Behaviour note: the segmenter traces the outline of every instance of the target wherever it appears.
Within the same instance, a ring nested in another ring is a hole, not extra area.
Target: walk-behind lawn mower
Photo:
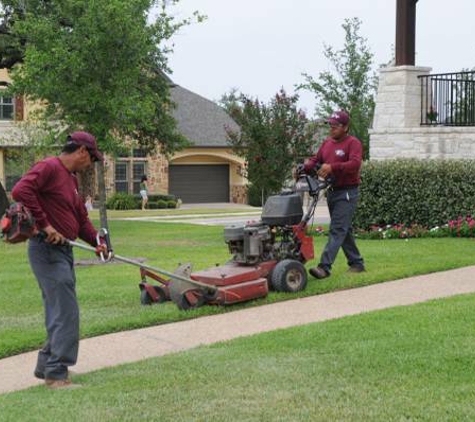
[[[150,266],[138,261],[113,254],[107,230],[101,229],[97,237],[108,245],[109,254],[100,258],[106,262],[112,260],[120,261],[139,267],[141,276],[140,288],[141,292],[141,303],[145,305],[160,303],[171,300],[182,310],[197,308],[205,304],[216,305],[227,305],[264,297],[268,294],[269,289],[281,292],[296,292],[305,289],[307,282],[307,274],[304,264],[314,258],[313,238],[306,234],[307,225],[312,218],[321,192],[328,187],[329,182],[310,175],[301,175],[295,186],[305,186],[312,201],[304,215],[301,194],[298,190],[269,197],[264,206],[261,221],[240,226],[230,226],[224,228],[224,238],[233,257],[226,264],[201,271],[193,272],[190,264],[181,265],[172,273],[159,268]],[[7,243],[11,234],[16,232],[15,228],[20,226],[18,219],[24,221],[24,215],[7,211],[6,222],[2,220],[2,232]],[[76,241],[67,241],[70,245],[94,252],[95,248]],[[32,235],[33,231],[28,231],[23,240]],[[30,217],[28,210],[21,209]],[[12,204],[11,209],[18,204]]]
[[[219,305],[228,305],[253,299],[264,297],[268,294],[269,289],[281,292],[296,292],[305,289],[307,282],[307,274],[304,264],[314,258],[313,238],[306,234],[307,225],[313,217],[320,194],[329,185],[329,181],[319,179],[313,176],[301,175],[295,186],[305,186],[311,198],[310,204],[304,216],[301,193],[297,189],[292,192],[269,197],[264,206],[261,221],[240,226],[224,227],[224,239],[232,256],[231,260],[225,264],[193,273],[190,264],[181,265],[168,281],[157,274],[163,271],[139,264],[142,280],[140,284],[141,294],[141,301],[144,305],[162,302],[170,298],[179,308],[185,310],[199,307],[204,304]],[[157,281],[160,285],[148,283],[147,278]]]

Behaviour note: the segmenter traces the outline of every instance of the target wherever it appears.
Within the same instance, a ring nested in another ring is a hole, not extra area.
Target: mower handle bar
[[[298,179],[305,179],[307,184],[309,188],[309,195],[311,196],[312,200],[311,204],[310,204],[306,213],[303,217],[300,224],[304,227],[309,222],[313,215],[320,196],[321,191],[327,188],[331,185],[331,179],[327,179],[323,180],[317,177],[306,174],[300,174]]]
[[[108,256],[107,261],[103,260],[105,262],[115,259],[119,261],[158,273],[169,277],[175,279],[209,290],[207,291],[215,292],[218,290],[216,286],[209,285],[204,283],[181,276],[167,271],[160,268],[149,266],[129,258],[123,257],[119,255],[113,254],[112,250],[108,251]],[[96,253],[96,248],[90,246],[80,242],[70,240],[66,240],[66,244],[68,244],[71,246]]]

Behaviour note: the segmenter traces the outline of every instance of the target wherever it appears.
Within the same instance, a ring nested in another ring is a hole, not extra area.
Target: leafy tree
[[[292,167],[301,157],[309,155],[312,142],[312,133],[309,129],[307,118],[302,110],[297,109],[298,95],[288,96],[282,88],[268,104],[242,94],[238,95],[235,90],[222,98],[221,103],[240,127],[240,131],[227,130],[229,142],[237,154],[245,158],[247,163],[247,175],[251,185],[250,189],[260,192],[262,201],[266,196],[280,191],[286,181],[291,175]]]
[[[11,89],[13,93],[27,96],[31,100],[41,102],[44,106],[39,111],[38,118],[40,122],[46,122],[51,141],[72,130],[81,129],[94,133],[103,152],[113,153],[121,149],[125,140],[132,140],[149,153],[159,149],[161,153],[168,154],[186,145],[186,139],[176,131],[176,124],[170,113],[174,106],[169,95],[169,81],[164,74],[167,70],[167,55],[171,50],[165,43],[182,27],[190,23],[191,19],[178,21],[169,14],[169,6],[180,1],[124,0],[97,1],[93,0],[63,0],[59,2],[43,0],[18,0],[14,1],[2,1],[4,13],[4,29],[8,34],[12,51],[16,50],[21,63],[14,66],[12,71],[13,83]],[[98,164],[98,177],[101,207],[101,225],[106,226],[104,167]],[[153,19],[149,12],[153,6],[159,6],[159,12]],[[196,20],[202,20],[201,16],[195,14]],[[50,122],[61,122],[55,125]]]
[[[372,125],[375,103],[374,98],[377,86],[377,80],[376,73],[372,70],[373,60],[373,55],[370,51],[366,39],[359,35],[361,22],[358,18],[346,19],[342,27],[345,32],[345,42],[342,50],[336,50],[332,47],[325,45],[324,56],[333,64],[334,72],[328,71],[321,72],[316,79],[304,72],[305,83],[299,85],[298,89],[305,89],[313,92],[317,101],[316,113],[318,118],[326,118],[334,109],[343,109],[348,111],[351,117],[350,132],[363,142],[365,158],[369,158],[369,129]]]

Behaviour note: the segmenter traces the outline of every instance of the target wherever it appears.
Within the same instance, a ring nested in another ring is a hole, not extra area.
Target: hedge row
[[[360,198],[354,221],[354,226],[361,229],[367,229],[374,225],[386,225],[403,224],[408,225],[419,224],[425,227],[433,227],[442,225],[461,216],[475,215],[475,160],[432,160],[398,159],[396,160],[374,161],[365,162],[362,167],[361,176]]]
[[[141,209],[142,200],[140,195],[132,195],[124,193],[114,193],[107,201],[105,206],[109,209],[120,210]],[[148,201],[147,208],[153,209],[166,208],[176,208],[177,202],[174,195],[164,195],[155,194],[151,195],[148,195]]]

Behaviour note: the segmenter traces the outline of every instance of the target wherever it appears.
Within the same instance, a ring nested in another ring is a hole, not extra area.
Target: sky
[[[169,57],[169,64],[173,72],[171,76],[174,82],[210,100],[219,100],[223,94],[235,87],[241,92],[266,102],[282,87],[289,93],[295,92],[295,85],[304,82],[303,72],[317,78],[320,72],[333,69],[323,54],[325,44],[337,49],[343,48],[344,38],[343,22],[347,18],[357,17],[363,22],[359,34],[367,39],[367,44],[374,57],[374,69],[392,58],[395,39],[396,0],[201,0],[182,0],[169,11],[178,19],[190,16],[196,10],[209,17],[206,21],[182,28],[173,38],[174,51]],[[416,45],[415,65],[432,68],[432,73],[454,72],[475,67],[475,2],[471,0],[419,0],[417,4]],[[314,114],[315,100],[310,92],[300,92],[299,106],[310,116]]]

